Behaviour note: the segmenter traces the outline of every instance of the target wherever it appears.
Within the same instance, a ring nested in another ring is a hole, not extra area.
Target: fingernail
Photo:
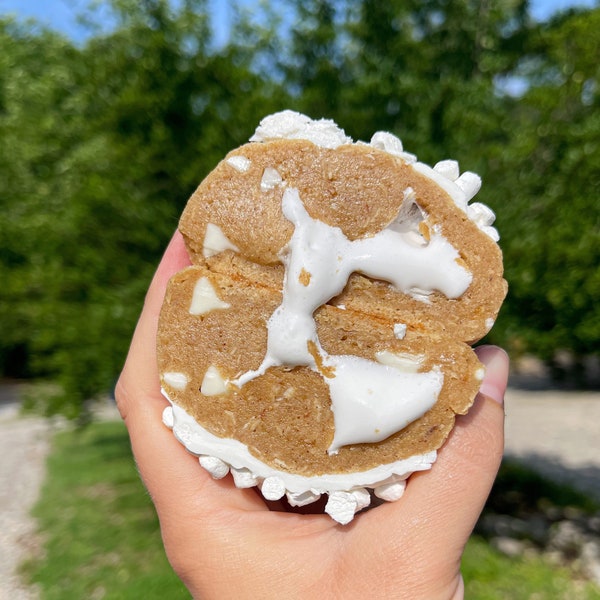
[[[502,405],[504,401],[504,396],[507,384],[509,361],[507,354],[502,349],[495,347],[484,347],[479,349],[478,355],[480,359],[486,366],[486,373],[479,392]]]

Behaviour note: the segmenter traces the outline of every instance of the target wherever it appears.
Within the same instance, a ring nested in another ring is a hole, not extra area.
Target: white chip
[[[208,456],[200,456],[199,461],[200,465],[215,479],[221,479],[225,477],[229,472],[229,465],[220,459],[216,457]]]
[[[162,421],[164,425],[170,429],[174,428],[174,417],[173,410],[171,406],[167,406],[163,411],[162,416]]]
[[[193,315],[202,315],[215,310],[229,309],[230,305],[220,299],[210,281],[207,277],[201,277],[195,285],[192,298],[191,304],[188,312]]]
[[[236,487],[242,489],[249,488],[253,487],[257,485],[257,479],[249,469],[245,468],[239,468],[239,469],[231,467],[230,471],[233,477]]]
[[[400,340],[404,339],[406,335],[407,329],[407,325],[403,323],[396,323],[393,328],[394,334],[395,337]]]
[[[288,501],[290,505],[296,507],[301,507],[315,502],[320,499],[321,494],[309,490],[304,492],[298,493],[287,492],[286,496]]]
[[[261,486],[261,491],[265,499],[274,501],[281,499],[285,495],[286,491],[285,485],[282,479],[276,476],[266,477]]]
[[[465,194],[468,200],[474,197],[480,189],[482,184],[481,178],[477,174],[467,171],[466,170],[455,182],[458,186]]]
[[[176,390],[182,391],[186,388],[189,381],[188,377],[184,373],[178,372],[167,372],[163,374],[163,381],[172,388]]]
[[[358,507],[358,503],[357,499],[352,492],[344,491],[334,491],[329,494],[328,502],[325,507],[325,511],[332,518],[339,523],[344,525],[352,521],[356,512]]]
[[[457,161],[453,160],[444,160],[435,164],[433,168],[434,170],[450,180],[453,181],[457,180],[460,174],[459,169],[459,165]]]
[[[205,373],[201,386],[201,393],[206,396],[212,396],[222,394],[227,391],[227,380],[223,378],[217,367],[211,365]]]
[[[406,480],[401,480],[403,481],[398,481],[381,485],[374,488],[374,494],[379,498],[386,501],[395,501],[401,498],[404,493],[406,485]]]
[[[226,162],[240,173],[243,173],[248,171],[251,165],[251,161],[248,158],[241,155],[230,156],[230,157],[226,159]]]
[[[281,176],[277,170],[271,167],[268,167],[264,170],[260,185],[261,191],[265,192],[273,189],[278,186],[282,184],[283,180]]]
[[[203,243],[203,254],[205,258],[208,258],[226,250],[232,250],[239,253],[239,248],[228,239],[219,226],[209,222],[206,227],[205,236]]]

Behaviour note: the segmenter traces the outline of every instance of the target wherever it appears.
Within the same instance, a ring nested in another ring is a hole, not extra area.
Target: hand
[[[161,415],[166,403],[160,392],[155,350],[158,316],[169,277],[190,263],[180,233],[174,235],[151,285],[116,392],[118,405],[130,435],[133,451],[143,480],[155,504],[160,521],[166,551],[171,564],[195,598],[223,600],[229,598],[367,598],[454,599],[463,598],[463,585],[459,570],[462,553],[491,488],[503,453],[503,397],[507,382],[508,358],[501,349],[489,346],[477,349],[480,360],[488,366],[482,389],[468,415],[457,417],[457,424],[430,471],[411,476],[404,495],[398,502],[385,503],[357,516],[351,524],[342,527],[326,515],[303,515],[272,510],[255,489],[237,490],[229,477],[216,481],[211,478],[162,423]]]

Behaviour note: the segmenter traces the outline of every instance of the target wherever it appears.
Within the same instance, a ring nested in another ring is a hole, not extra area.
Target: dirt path
[[[35,600],[38,596],[36,590],[23,586],[17,573],[17,567],[22,561],[36,552],[35,524],[28,515],[38,496],[44,476],[44,463],[49,450],[52,424],[45,419],[37,418],[23,418],[18,416],[18,405],[15,400],[17,386],[3,385],[0,390],[0,600]]]
[[[600,500],[600,393],[583,393],[548,391],[524,391],[512,388],[508,391],[506,401],[506,454],[520,459],[552,479],[569,483],[595,496]],[[1,384],[0,389],[0,600],[35,600],[39,597],[35,589],[25,588],[17,575],[17,566],[36,551],[35,525],[30,516],[30,511],[38,496],[45,475],[44,466],[52,433],[59,426],[43,419],[19,417],[15,386]],[[113,411],[108,417],[117,416]]]
[[[506,455],[518,458],[548,478],[567,483],[600,500],[600,392],[563,392],[554,390],[532,391],[509,389],[506,398]]]

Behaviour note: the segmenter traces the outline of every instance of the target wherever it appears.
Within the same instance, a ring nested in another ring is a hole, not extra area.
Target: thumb
[[[457,417],[456,424],[446,443],[439,452],[439,456],[430,473],[424,473],[410,479],[405,500],[423,502],[426,495],[430,500],[424,504],[431,504],[431,498],[437,498],[437,508],[430,522],[433,527],[439,527],[440,535],[447,536],[449,542],[453,539],[462,547],[469,537],[490,492],[501,462],[504,446],[504,415],[503,400],[507,385],[509,362],[508,357],[502,349],[492,346],[481,346],[476,351],[479,359],[486,367],[486,373],[479,393],[472,407],[467,415]]]

